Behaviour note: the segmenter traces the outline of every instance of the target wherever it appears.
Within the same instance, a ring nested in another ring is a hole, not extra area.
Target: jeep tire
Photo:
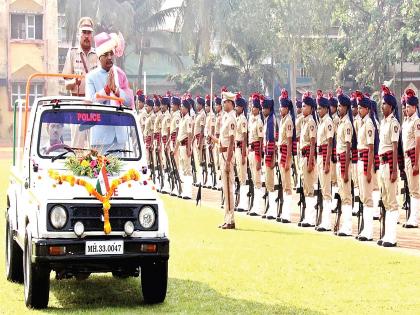
[[[22,250],[17,243],[13,238],[13,234],[11,225],[10,224],[8,216],[6,219],[6,244],[5,248],[6,252],[5,251],[6,265],[6,277],[8,281],[23,283],[23,254]]]
[[[25,238],[25,245],[23,261],[24,277],[24,293],[25,303],[28,308],[40,309],[48,307],[49,294],[50,280],[50,270],[47,268],[35,263],[32,263],[31,259],[32,253],[31,239],[27,236]]]
[[[154,304],[163,302],[165,299],[167,290],[168,272],[168,261],[157,261],[157,262],[145,264],[141,266],[141,287],[143,295],[144,302],[147,304]]]

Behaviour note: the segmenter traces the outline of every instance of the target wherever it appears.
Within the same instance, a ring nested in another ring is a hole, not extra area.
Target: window
[[[67,48],[58,48],[58,69],[60,73],[62,73],[64,66],[68,50]]]
[[[33,15],[15,14],[11,14],[11,39],[20,39],[24,40],[29,39],[38,39],[42,40],[43,36],[42,37],[43,29],[43,15]]]
[[[58,16],[58,43],[66,42],[67,38],[66,31],[66,23],[65,16],[63,13],[59,13]]]
[[[11,108],[12,110],[14,105],[16,101],[17,100],[21,99],[20,100],[24,101],[26,96],[26,83],[22,82],[14,82],[13,84],[12,82],[11,104]],[[35,98],[43,96],[44,92],[44,83],[32,83],[30,88],[29,101],[29,107],[31,107],[35,99]]]

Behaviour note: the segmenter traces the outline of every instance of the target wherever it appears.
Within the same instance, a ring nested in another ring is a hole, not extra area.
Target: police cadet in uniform
[[[155,116],[153,130],[153,152],[154,156],[155,166],[157,166],[158,160],[159,158],[159,162],[162,166],[161,161],[162,161],[160,152],[161,140],[161,125],[162,119],[161,104],[160,99],[158,95],[153,95],[154,106],[153,108]],[[155,169],[156,177],[156,179],[158,175],[158,171],[157,168]],[[162,188],[163,187],[158,187],[157,189],[159,192]],[[159,184],[162,185],[162,183]]]
[[[273,173],[275,172],[274,168],[277,160],[276,149],[276,137],[277,125],[274,110],[274,101],[268,97],[260,96],[261,104],[263,109],[264,121],[264,133],[265,177],[265,186],[268,193],[268,209],[266,213],[266,218],[272,220],[277,218],[277,205],[276,203],[277,195],[274,189],[275,174]]]
[[[296,140],[296,135],[294,113],[293,103],[288,96],[288,92],[284,89],[283,89],[279,98],[280,108],[280,115],[281,119],[279,131],[279,141],[280,161],[279,165],[283,191],[285,192],[284,199],[280,221],[283,223],[291,223],[292,198],[292,187],[291,180],[292,178],[291,167],[293,156],[293,144]]]
[[[145,107],[145,95],[144,95],[142,90],[138,89],[136,93],[136,107],[138,111],[138,117],[142,133],[144,130],[145,117],[147,113]]]
[[[144,123],[144,129],[143,131],[144,141],[146,145],[146,152],[147,160],[150,164],[153,160],[153,155],[149,153],[151,153],[153,149],[153,131],[154,125],[155,115],[153,111],[153,107],[154,103],[152,99],[147,98],[146,101],[146,113]]]
[[[166,164],[167,166],[171,161],[167,161],[165,151],[169,150],[168,143],[170,140],[170,130],[171,116],[169,112],[170,102],[170,95],[168,92],[167,95],[161,99],[161,110],[162,114],[161,125],[161,136],[162,142],[161,151],[162,169],[166,169]],[[164,171],[164,185],[161,192],[165,194],[170,192],[169,178],[169,174]]]
[[[204,132],[206,116],[204,109],[205,103],[205,99],[199,96],[196,99],[197,107],[197,111],[194,119],[193,128],[193,133],[194,135],[192,141],[192,145],[194,157],[196,173],[197,181],[197,185],[203,185],[202,170],[202,160],[203,162],[202,150],[204,143]]]
[[[357,215],[359,208],[358,202],[356,200],[357,195],[360,197],[359,191],[358,170],[357,164],[358,159],[357,150],[355,147],[351,152],[351,164],[352,162],[351,171],[351,176],[353,183],[353,199],[354,201],[352,211],[352,215]],[[357,142],[357,136],[361,121],[358,111],[358,107],[357,103],[356,94],[354,91],[351,95],[351,108],[353,119],[353,129],[355,133],[356,139]]]
[[[303,116],[301,124],[300,139],[300,150],[301,154],[300,163],[300,168],[302,175],[304,196],[306,205],[305,214],[302,222],[298,222],[298,226],[307,227],[314,227],[316,222],[316,212],[315,208],[316,202],[316,198],[314,195],[314,186],[316,179],[316,167],[315,163],[316,155],[316,144],[317,128],[315,115],[316,103],[312,97],[310,92],[306,92],[302,98],[303,108],[302,112]]]
[[[252,96],[252,109],[249,118],[248,132],[249,142],[249,160],[252,179],[254,186],[254,198],[253,205],[249,213],[252,216],[263,215],[263,209],[262,202],[264,193],[262,188],[261,169],[263,142],[264,133],[263,132],[263,122],[261,118],[261,107],[259,94],[255,93]]]
[[[397,100],[391,93],[388,87],[382,85],[382,110],[384,118],[382,119],[380,127],[380,141],[379,146],[380,166],[378,179],[381,190],[381,195],[383,204],[386,211],[385,218],[385,233],[382,239],[378,240],[377,244],[386,247],[396,247],[396,232],[399,215],[397,198],[398,188],[397,182],[398,172],[398,145],[400,133],[400,126],[398,116]]]
[[[206,156],[207,164],[210,165],[210,155],[214,164],[215,171],[217,167],[216,163],[215,150],[210,137],[215,135],[215,126],[216,118],[214,112],[212,108],[211,99],[211,95],[206,95],[205,100],[205,106],[206,118],[204,134],[206,143]],[[203,187],[215,189],[217,188],[213,186],[212,177],[209,173],[206,184],[205,182]]]
[[[82,17],[79,22],[78,26],[79,30],[79,46],[70,48],[67,55],[62,73],[65,74],[74,74],[85,75],[98,66],[98,59],[95,50],[92,46],[93,34],[93,22],[91,18],[87,17]],[[66,89],[70,91],[73,96],[85,96],[85,79],[67,79],[65,82]]]
[[[220,137],[220,131],[222,123],[223,114],[222,107],[222,100],[219,96],[215,96],[214,99],[216,115],[215,132],[215,137],[218,138]],[[216,166],[217,173],[217,190],[221,190],[222,186],[221,179],[221,172],[222,172],[220,164],[220,155],[218,150],[219,148],[218,144],[216,143],[215,148],[217,168]]]
[[[295,157],[295,162],[297,174],[298,178],[301,178],[300,159],[300,142],[301,128],[304,116],[303,117],[302,110],[302,102],[301,100],[296,98],[295,104],[296,108],[296,120],[295,124],[296,136],[297,149],[297,153]]]
[[[373,235],[373,199],[372,199],[374,172],[374,162],[375,148],[377,150],[379,139],[375,120],[372,120],[373,114],[371,109],[372,103],[369,98],[364,95],[360,91],[356,91],[356,96],[360,118],[360,122],[357,135],[358,139],[357,143],[358,155],[358,172],[357,174],[359,182],[360,200],[363,205],[363,228],[360,234],[355,238],[361,241],[372,241]]]
[[[174,155],[174,159],[176,166],[179,172],[179,155],[174,154],[179,127],[181,119],[181,115],[180,110],[181,101],[180,97],[172,96],[171,101],[171,111],[170,134],[170,141],[168,144],[170,152]],[[174,191],[172,191],[171,195],[181,197],[180,192],[179,192],[176,187]]]
[[[248,202],[248,198],[247,194],[249,190],[248,186],[246,185],[247,175],[247,142],[248,144],[247,136],[248,124],[246,116],[246,112],[247,104],[246,100],[242,97],[240,93],[237,93],[235,100],[236,122],[235,145],[235,159],[237,172],[240,186],[239,197],[239,202],[237,206],[237,211],[242,212],[248,211],[249,206]]]
[[[402,135],[405,163],[405,170],[407,177],[410,195],[410,215],[407,221],[403,226],[405,228],[418,228],[418,221],[417,217],[420,206],[419,172],[420,137],[420,115],[418,105],[419,105],[419,101],[412,89],[408,89],[405,93],[406,111],[406,119],[403,123],[402,128]]]
[[[236,131],[236,120],[234,106],[235,94],[224,91],[222,95],[225,114],[223,115],[222,124],[220,130],[220,138],[212,137],[212,140],[219,143],[220,158],[219,159],[222,172],[222,184],[224,197],[224,207],[225,211],[224,222],[219,228],[226,229],[235,229],[234,210],[234,150],[235,144],[234,140]]]
[[[175,155],[179,152],[179,164],[183,174],[182,179],[183,184],[182,187],[182,199],[192,199],[192,183],[193,185],[192,172],[191,157],[192,129],[193,125],[191,116],[189,115],[190,111],[190,103],[185,97],[182,101],[181,109],[181,113],[182,117],[179,126],[176,145],[175,150]]]
[[[321,189],[323,207],[320,225],[315,228],[319,232],[331,231],[331,203],[332,199],[331,190],[331,177],[332,173],[331,168],[331,162],[332,148],[334,133],[334,127],[332,119],[330,115],[330,101],[325,97],[323,95],[322,91],[318,90],[316,102],[317,102],[317,110],[319,118],[319,123],[317,129],[317,170],[319,181],[319,185],[318,189]],[[321,205],[318,205],[319,210]]]
[[[331,165],[330,170],[331,174],[332,194],[332,198],[331,209],[335,208],[337,199],[334,199],[335,194],[338,192],[337,179],[337,170],[336,166],[337,164],[336,145],[336,133],[340,119],[337,110],[338,105],[338,101],[334,94],[329,93],[328,100],[329,98],[330,111],[330,115],[333,121],[334,133],[332,146]]]
[[[342,88],[337,89],[338,111],[340,119],[336,134],[337,148],[337,177],[339,193],[342,207],[342,212],[341,219],[342,223],[336,234],[343,237],[352,235],[352,211],[351,178],[351,152],[352,148],[357,148],[352,122],[351,101],[349,97],[343,93]]]

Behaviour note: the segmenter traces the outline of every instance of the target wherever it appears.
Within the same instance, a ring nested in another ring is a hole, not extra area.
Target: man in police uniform
[[[280,108],[280,115],[281,119],[279,133],[279,144],[280,158],[279,165],[283,189],[285,193],[280,221],[283,223],[290,223],[291,221],[292,200],[291,167],[293,156],[293,143],[296,139],[294,112],[292,101],[288,97],[288,92],[284,89],[283,89],[279,98]]]
[[[79,45],[76,47],[70,48],[67,55],[62,73],[65,74],[74,74],[85,75],[89,72],[97,67],[98,63],[98,59],[95,50],[92,46],[93,36],[93,22],[91,18],[87,17],[82,17],[79,22],[78,26],[79,32]],[[66,89],[70,91],[73,96],[85,96],[85,79],[69,79],[65,81]]]
[[[405,228],[418,228],[418,221],[417,217],[420,206],[419,172],[420,133],[419,105],[419,101],[412,89],[408,89],[405,93],[406,111],[406,117],[402,127],[402,138],[405,161],[405,170],[408,182],[410,197],[410,215],[407,221],[403,226]]]
[[[215,115],[212,109],[211,103],[211,99],[210,95],[206,95],[205,101],[205,105],[206,119],[204,135],[206,139],[206,153],[208,165],[209,165],[211,160],[210,157],[211,157],[214,164],[214,171],[217,168],[216,161],[214,145],[213,147],[212,143],[211,138],[215,133],[215,124],[216,120]],[[209,172],[207,181],[204,185],[204,187],[208,188],[217,189],[213,184],[212,177]],[[217,177],[216,173],[214,177]]]
[[[218,138],[220,137],[220,131],[222,123],[223,114],[222,107],[222,100],[219,96],[215,96],[214,99],[216,113],[215,132],[215,137]],[[221,190],[222,186],[221,179],[221,174],[222,172],[220,164],[220,155],[218,151],[219,145],[218,146],[217,142],[215,147],[217,167],[216,166],[217,174],[217,190]]]
[[[319,122],[317,130],[317,170],[319,182],[318,189],[321,189],[322,197],[322,207],[323,207],[320,225],[315,228],[319,232],[331,231],[331,203],[332,199],[331,190],[331,159],[334,130],[333,122],[330,116],[329,111],[330,101],[324,97],[322,91],[319,90],[317,94],[317,109],[319,118]],[[320,210],[320,206],[318,203],[318,211]]]
[[[396,240],[397,225],[399,216],[397,197],[398,191],[398,145],[400,133],[400,126],[398,116],[397,100],[391,93],[388,87],[382,85],[382,106],[383,118],[380,125],[380,139],[379,148],[380,164],[378,180],[381,191],[381,195],[384,207],[386,211],[385,218],[385,233],[382,239],[378,240],[377,244],[386,247],[394,247],[397,245]]]
[[[168,142],[167,146],[169,146],[168,150],[174,154],[174,160],[179,173],[179,154],[175,155],[174,153],[176,145],[176,142],[178,134],[179,126],[181,119],[181,114],[179,109],[181,104],[181,100],[179,97],[173,96],[172,95],[171,102],[171,111],[170,134],[170,142]],[[175,187],[175,189],[171,194],[172,196],[176,196],[181,197],[180,193]]]
[[[204,98],[198,96],[196,99],[197,107],[197,111],[196,115],[194,119],[193,127],[193,131],[194,135],[192,141],[192,145],[194,157],[196,173],[197,181],[197,185],[203,185],[203,164],[202,166],[203,157],[204,133],[205,123],[206,119],[206,115],[204,110],[205,102]]]
[[[358,174],[358,170],[357,163],[358,163],[357,148],[351,150],[351,176],[353,183],[354,190],[353,195],[354,201],[358,197],[360,197],[359,188]],[[354,91],[351,96],[351,108],[353,119],[353,125],[356,138],[357,140],[357,135],[361,124],[361,120],[360,116],[358,112],[358,108],[356,94]],[[352,212],[353,215],[357,215],[359,209],[359,205],[356,200],[353,205]]]
[[[264,135],[263,128],[263,122],[261,118],[261,107],[259,94],[256,93],[252,95],[252,110],[250,114],[248,129],[249,143],[249,160],[252,179],[254,186],[254,198],[252,208],[249,213],[249,215],[254,216],[262,215],[264,210],[262,203],[264,194],[262,186],[261,171],[262,154],[263,146],[263,139]]]
[[[146,145],[146,155],[148,163],[150,163],[154,162],[153,158],[154,158],[152,153],[153,151],[153,132],[155,117],[156,117],[153,111],[153,106],[154,104],[152,99],[147,98],[146,101],[146,113],[144,121],[144,130],[143,132],[144,142]],[[153,164],[156,165],[156,163]]]
[[[238,92],[235,99],[236,121],[235,148],[235,159],[238,177],[240,186],[239,197],[239,202],[236,210],[240,212],[244,212],[248,211],[248,196],[247,196],[249,189],[246,184],[247,176],[247,135],[248,123],[245,115],[246,115],[245,109],[247,108],[247,102]]]
[[[222,120],[222,124],[220,130],[220,138],[212,137],[212,139],[215,143],[219,143],[220,161],[220,165],[222,173],[222,182],[224,198],[224,207],[225,211],[224,222],[219,228],[226,229],[235,229],[234,210],[234,141],[236,130],[236,119],[234,109],[235,94],[228,92],[222,92],[223,102],[225,113]]]
[[[352,235],[352,217],[351,172],[351,150],[355,143],[353,140],[353,132],[351,105],[351,101],[349,97],[343,93],[342,88],[337,89],[338,109],[340,120],[337,130],[336,136],[337,144],[337,175],[339,194],[341,199],[342,211],[341,219],[342,223],[336,234],[343,237]]]
[[[161,146],[161,128],[162,118],[163,116],[161,110],[161,104],[160,99],[158,95],[154,95],[153,98],[154,102],[154,106],[153,108],[155,116],[154,124],[153,129],[153,134],[154,148],[153,152],[154,156],[154,161],[156,162],[155,166],[157,166],[158,161],[162,167]],[[161,186],[158,187],[157,190],[160,191],[162,187],[161,187],[163,183],[159,183]],[[156,174],[156,178],[158,178],[158,171],[157,169],[155,170]]]
[[[336,143],[336,133],[340,119],[338,113],[337,109],[338,105],[338,101],[334,94],[330,93],[328,97],[330,108],[330,115],[333,121],[334,133],[332,146],[331,163],[330,171],[331,173],[332,195],[331,209],[336,208],[336,203],[337,199],[334,198],[335,194],[338,193],[337,178],[337,171],[336,164],[337,166]]]
[[[170,140],[170,128],[171,116],[169,112],[170,100],[170,95],[167,95],[161,99],[161,110],[162,114],[161,125],[161,135],[162,145],[161,150],[162,166],[163,170],[167,170],[167,166],[171,162],[167,160],[167,156],[169,156],[169,151],[168,143]],[[170,192],[169,178],[169,174],[166,172],[164,172],[164,185],[161,192],[165,194]],[[168,151],[168,155],[164,153]]]
[[[300,163],[300,168],[302,173],[303,185],[306,207],[303,221],[298,223],[299,226],[306,227],[314,227],[316,222],[316,212],[315,208],[316,202],[316,198],[314,195],[314,186],[316,178],[316,167],[315,163],[316,157],[316,145],[317,127],[315,119],[316,102],[312,97],[310,92],[306,92],[303,96],[302,100],[303,106],[303,115],[300,138],[300,150],[301,154]]]
[[[185,97],[182,101],[181,113],[182,117],[179,126],[176,145],[174,155],[178,154],[179,149],[179,161],[180,167],[182,171],[182,179],[183,183],[182,188],[182,199],[192,199],[192,186],[193,182],[192,175],[191,154],[192,154],[191,148],[192,138],[192,129],[193,125],[191,116],[189,115],[190,111],[190,103]]]
[[[142,90],[138,89],[136,93],[136,105],[137,113],[142,133],[144,130],[144,125],[146,112],[145,105],[145,95],[144,95]]]

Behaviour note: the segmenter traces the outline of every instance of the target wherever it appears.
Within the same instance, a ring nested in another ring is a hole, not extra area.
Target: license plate
[[[85,252],[86,255],[114,255],[123,254],[124,250],[124,241],[86,241]]]

